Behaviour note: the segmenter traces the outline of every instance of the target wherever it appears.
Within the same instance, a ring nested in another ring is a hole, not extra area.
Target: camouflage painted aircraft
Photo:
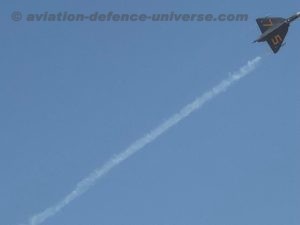
[[[262,42],[267,41],[273,52],[276,53],[279,51],[280,47],[284,45],[283,41],[284,41],[286,34],[287,34],[290,23],[300,17],[300,12],[299,12],[287,19],[279,17],[273,17],[257,18],[256,21],[262,33],[260,37],[256,40],[253,42]]]

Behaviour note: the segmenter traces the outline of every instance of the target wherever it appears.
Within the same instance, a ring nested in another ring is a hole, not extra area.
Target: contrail
[[[106,162],[102,167],[96,169],[92,173],[82,180],[76,185],[75,189],[66,196],[59,202],[56,205],[52,206],[41,212],[32,216],[29,220],[28,225],[40,225],[46,220],[60,212],[60,211],[74,200],[82,195],[86,192],[101,178],[122,162],[127,159],[131,156],[156,139],[161,135],[167,131],[189,115],[196,110],[200,108],[207,102],[219,94],[226,91],[231,85],[250,73],[254,70],[261,59],[261,57],[257,57],[252,60],[248,62],[245,66],[241,67],[238,71],[232,74],[226,79],[221,82],[210,90],[194,100],[194,101],[184,107],[177,113],[172,116],[156,128],[151,131],[136,141],[128,147],[122,152],[116,155],[111,159]]]

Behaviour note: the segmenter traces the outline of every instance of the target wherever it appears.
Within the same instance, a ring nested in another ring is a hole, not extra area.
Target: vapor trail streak
[[[236,72],[205,93],[201,96],[197,98],[191,103],[182,108],[180,111],[172,116],[156,128],[149,132],[129,146],[125,150],[106,162],[102,167],[98,168],[85,178],[79,182],[73,191],[71,192],[55,205],[50,207],[43,211],[39,213],[32,216],[29,220],[28,225],[39,225],[49,218],[55,215],[59,212],[70,203],[74,200],[79,197],[91,188],[96,182],[98,180],[123,161],[127,159],[134,154],[153,141],[172,127],[188,116],[193,112],[203,106],[207,102],[219,94],[225,91],[234,83],[242,78],[247,75],[254,70],[261,59],[261,57],[257,57],[252,60],[242,67]]]

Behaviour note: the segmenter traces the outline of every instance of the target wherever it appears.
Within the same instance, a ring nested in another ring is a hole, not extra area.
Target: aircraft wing
[[[265,18],[257,18],[256,21],[262,33],[263,33],[267,30],[273,26],[282,22],[286,20],[285,19],[280,17],[267,17]]]
[[[285,38],[288,31],[289,25],[290,24],[283,24],[283,25],[273,32],[272,31],[272,35],[267,40],[268,43],[274,53],[277,53],[282,45],[283,42]]]

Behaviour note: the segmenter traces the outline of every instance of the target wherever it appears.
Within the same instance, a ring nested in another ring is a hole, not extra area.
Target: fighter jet
[[[283,45],[284,45],[283,42],[288,31],[288,30],[290,23],[300,17],[300,12],[299,12],[294,15],[286,19],[285,18],[277,17],[273,17],[257,18],[256,21],[262,33],[260,37],[256,40],[253,42],[262,42],[267,41],[273,52],[276,54]]]

